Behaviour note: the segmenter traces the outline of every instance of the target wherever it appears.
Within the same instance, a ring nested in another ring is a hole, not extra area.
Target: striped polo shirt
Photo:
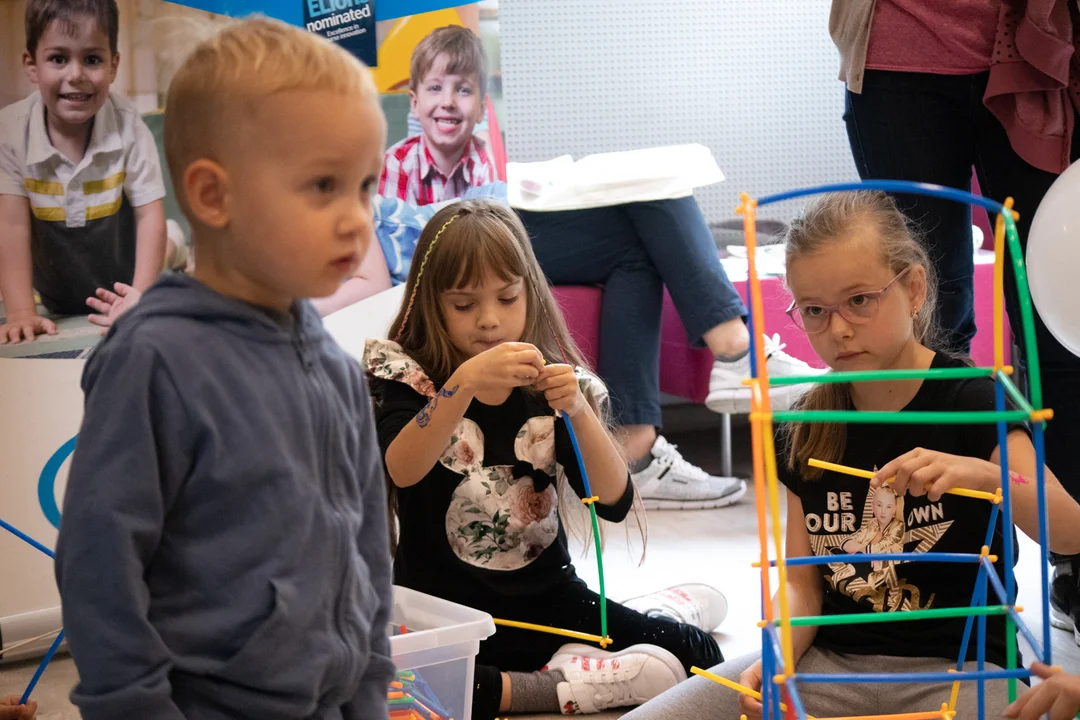
[[[134,209],[165,197],[161,165],[152,134],[133,105],[127,99],[112,93],[95,117],[88,149],[80,162],[72,163],[52,145],[45,127],[45,107],[38,92],[0,110],[0,193],[28,197],[31,211],[31,250],[34,286],[48,311],[61,314],[84,314],[90,311],[84,302],[100,287],[111,288],[116,281],[130,283],[134,275],[136,239]]]

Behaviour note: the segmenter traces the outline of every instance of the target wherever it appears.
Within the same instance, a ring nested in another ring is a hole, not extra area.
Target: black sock
[[[632,475],[640,472],[647,468],[652,463],[653,459],[651,452],[643,457],[629,462],[629,469]]]
[[[550,670],[530,673],[507,672],[511,685],[511,703],[510,712],[556,712],[560,710],[557,688],[558,683],[565,680],[563,672],[559,670]]]
[[[714,357],[720,362],[729,363],[737,361],[749,354],[749,345],[747,348],[740,352],[731,355],[714,353]]]

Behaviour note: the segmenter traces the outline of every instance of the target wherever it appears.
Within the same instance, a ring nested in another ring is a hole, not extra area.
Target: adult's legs
[[[576,211],[552,212],[518,212],[533,240],[535,252],[542,269],[553,283],[559,285],[603,285],[598,372],[610,388],[616,422],[622,426],[657,426],[661,425],[659,382],[659,364],[663,285],[659,273],[637,238],[634,228],[619,206]]]
[[[733,355],[745,350],[748,345],[748,335],[741,321],[747,314],[746,308],[720,263],[715,242],[698,205],[693,196],[677,199],[627,204],[623,207],[642,245],[668,289],[691,340],[697,346],[708,345],[717,355]],[[720,327],[732,322],[729,332],[717,332]]]
[[[847,92],[844,117],[855,164],[862,179],[889,179],[933,183],[970,191],[971,170],[974,159],[974,134],[969,112],[974,77],[866,70],[862,94]],[[976,332],[973,297],[974,269],[970,206],[953,201],[914,195],[896,195],[901,208],[920,231],[939,276],[939,324],[944,332],[943,345],[950,350],[966,353]]]
[[[1055,339],[1036,312],[1035,317],[1035,337],[1041,373],[1044,404],[1054,409],[1054,419],[1047,425],[1046,436],[1047,465],[1052,468],[1066,490],[1075,498],[1080,499],[1080,473],[1072,454],[1080,444],[1080,360]],[[984,195],[1000,202],[1010,195],[1015,199],[1015,207],[1020,216],[1017,226],[1021,248],[1025,251],[1032,220],[1043,197],[1058,176],[1032,167],[1012,150],[1003,127],[980,102],[973,112],[977,119],[976,169]],[[1012,263],[1006,263],[1005,292],[1006,306],[1013,335],[1023,352],[1022,331],[1018,297]],[[1073,160],[1080,156],[1080,148],[1074,135]],[[1021,368],[1027,364],[1027,358],[1020,358]],[[981,84],[985,89],[985,77]]]

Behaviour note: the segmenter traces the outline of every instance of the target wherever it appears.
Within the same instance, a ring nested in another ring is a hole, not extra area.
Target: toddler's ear
[[[227,172],[217,163],[208,159],[199,159],[188,166],[185,170],[182,178],[184,194],[191,212],[202,223],[211,228],[221,229],[227,226],[229,219],[228,205],[229,185]]]
[[[38,84],[38,77],[37,66],[33,57],[28,51],[24,51],[22,55],[22,63],[24,72],[31,83]]]

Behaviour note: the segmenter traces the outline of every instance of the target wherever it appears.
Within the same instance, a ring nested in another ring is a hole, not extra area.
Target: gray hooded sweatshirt
[[[86,720],[223,720],[227,718],[349,720],[387,717],[387,687],[393,673],[387,630],[393,601],[384,477],[367,386],[358,365],[329,337],[311,303],[297,302],[287,319],[215,292],[191,278],[171,274],[158,282],[115,326],[84,368],[85,414],[67,482],[56,559],[65,630],[81,680],[71,695]]]

